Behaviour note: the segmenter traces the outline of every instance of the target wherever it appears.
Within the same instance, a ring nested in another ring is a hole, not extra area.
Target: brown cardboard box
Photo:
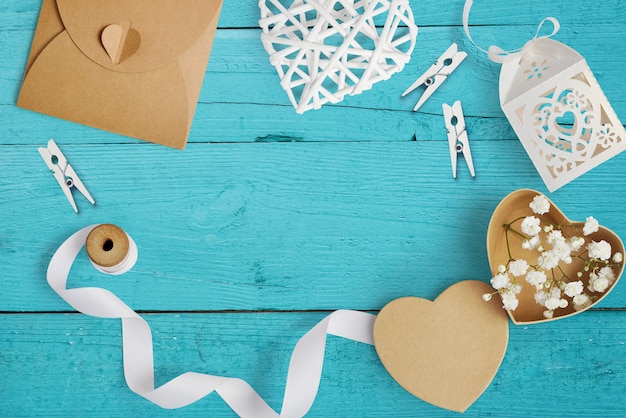
[[[536,264],[540,253],[537,249],[531,251],[522,249],[521,244],[523,238],[516,234],[509,234],[510,245],[507,245],[507,235],[503,225],[508,224],[517,219],[535,215],[529,207],[529,203],[540,193],[530,189],[520,189],[509,194],[501,201],[495,209],[489,224],[487,235],[487,251],[490,267],[493,275],[498,274],[498,266],[509,262],[510,258],[517,259],[526,259],[531,265]],[[598,303],[609,294],[619,280],[624,269],[624,262],[615,269],[616,279],[604,293],[599,294],[591,293],[596,298],[590,306],[581,310],[575,310],[572,304],[562,309],[555,311],[553,318],[544,318],[543,313],[546,309],[535,301],[535,288],[523,279],[518,280],[522,290],[518,296],[519,302],[519,307],[513,311],[507,311],[511,319],[516,325],[546,322],[568,317],[585,311]],[[588,241],[597,241],[606,240],[614,251],[624,254],[624,244],[616,233],[606,227],[600,226],[598,231],[586,237]],[[580,257],[574,257],[570,264],[560,263],[556,271],[577,281],[577,271],[585,272],[581,279],[586,290],[589,282],[589,272],[584,271],[584,263]],[[572,221],[551,201],[545,197],[550,203],[551,208],[549,213],[542,215],[544,219],[556,225],[578,226],[581,230],[584,223]]]

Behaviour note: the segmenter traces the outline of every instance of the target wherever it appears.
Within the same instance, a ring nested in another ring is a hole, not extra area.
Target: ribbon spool
[[[86,250],[91,262],[97,270],[107,274],[117,275],[122,274],[129,270],[135,263],[137,259],[137,248],[133,240],[122,229],[115,225],[111,224],[103,224],[94,228],[89,234],[86,241]]]

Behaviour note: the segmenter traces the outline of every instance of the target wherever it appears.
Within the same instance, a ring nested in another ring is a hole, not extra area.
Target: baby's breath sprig
[[[545,308],[543,314],[546,319],[553,318],[555,310],[566,308],[572,303],[574,310],[585,309],[598,299],[598,294],[604,292],[615,282],[616,278],[613,268],[622,264],[624,256],[619,252],[612,254],[611,245],[604,240],[587,242],[586,237],[598,231],[599,222],[591,216],[587,217],[585,222],[559,225],[541,216],[549,213],[551,204],[544,195],[539,194],[535,196],[529,206],[535,215],[519,217],[503,225],[508,256],[507,264],[498,265],[498,271],[490,280],[495,292],[483,295],[483,299],[489,301],[496,294],[500,295],[505,309],[513,311],[519,306],[518,295],[522,291],[521,277],[535,288],[534,302]],[[525,258],[513,258],[509,234],[514,234],[522,239],[521,249],[529,251],[535,251],[539,253],[536,263],[529,263]],[[576,272],[576,277],[570,277],[563,268],[563,264],[571,264],[575,258],[582,261],[582,269]],[[587,282],[587,289],[584,288],[583,277]],[[576,235],[581,232],[583,237]]]

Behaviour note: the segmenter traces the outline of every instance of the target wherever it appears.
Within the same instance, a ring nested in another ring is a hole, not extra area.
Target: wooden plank
[[[271,140],[294,141],[392,140],[433,139],[444,140],[441,104],[462,99],[469,130],[473,139],[516,138],[500,109],[498,101],[498,81],[499,65],[490,62],[466,42],[460,28],[435,28],[422,29],[411,63],[399,74],[358,96],[348,97],[341,103],[299,115],[295,113],[259,40],[260,30],[223,30],[218,33],[190,137],[190,142],[245,142]],[[15,32],[0,32],[0,47],[7,55],[0,63],[3,73],[0,79],[0,124],[2,128],[1,144],[40,144],[50,137],[69,138],[85,143],[134,143],[139,141],[20,109],[15,106],[31,36],[27,31]],[[598,47],[622,36],[620,27],[591,26],[563,29],[558,39],[569,43],[585,56],[618,115],[626,115],[626,102],[621,94],[626,88],[626,81],[621,72],[626,60],[626,44],[608,48]],[[405,98],[399,98],[403,91],[427,68],[451,42],[450,31],[454,33],[453,38],[471,53],[469,58],[424,106],[416,113],[410,111],[421,93],[417,92]],[[535,31],[531,26],[481,27],[476,29],[476,36],[499,30],[506,31],[511,47],[522,45]]]
[[[547,16],[556,16],[566,25],[585,25],[595,22],[606,22],[609,15],[614,21],[624,21],[626,13],[620,0],[606,0],[597,5],[592,2],[557,0],[547,2],[539,0],[529,0],[522,2],[511,2],[505,3],[495,0],[474,1],[470,21],[472,25],[484,25],[505,24],[509,25],[536,24]],[[461,26],[461,13],[465,0],[449,0],[443,7],[440,0],[410,1],[416,23],[420,26]],[[244,28],[257,27],[260,16],[258,2],[245,0],[228,0],[224,2],[218,26],[226,28]],[[22,0],[18,2],[8,2],[0,6],[0,27],[12,30],[24,27],[34,27],[39,11],[41,0]]]
[[[19,173],[19,178],[5,177],[0,180],[0,253],[4,274],[15,284],[4,289],[3,310],[30,311],[66,310],[67,306],[45,285],[44,276],[49,258],[62,241],[79,228],[94,223],[112,222],[124,227],[137,241],[141,257],[134,271],[117,278],[101,276],[82,256],[72,273],[71,285],[107,286],[135,308],[143,310],[298,309],[378,309],[393,298],[412,294],[432,298],[460,279],[489,279],[485,240],[489,217],[499,201],[513,190],[524,187],[546,190],[518,141],[477,141],[471,144],[477,177],[473,180],[460,160],[457,180],[452,179],[447,144],[440,141],[409,142],[279,143],[232,144],[191,144],[186,152],[177,152],[155,145],[68,145],[62,148],[97,201],[93,208],[79,194],[75,195],[81,213],[75,215],[33,146],[0,146],[0,163],[10,173]],[[550,196],[570,218],[582,220],[591,214],[623,238],[626,232],[622,217],[626,203],[624,161],[626,155],[619,155]],[[602,307],[626,307],[626,288],[619,286],[602,303]]]
[[[447,140],[443,116],[439,114],[416,114],[409,111],[396,111],[380,109],[367,109],[344,106],[328,107],[302,116],[295,113],[291,107],[274,105],[230,103],[200,103],[188,143],[294,142],[340,142],[401,141],[408,142],[418,140],[443,142]],[[55,138],[59,143],[90,144],[144,144],[141,141],[27,111],[10,106],[5,106],[6,112],[0,114],[0,123],[5,123],[6,131],[0,140],[4,145],[27,144],[33,147],[40,146],[50,138]],[[512,139],[516,137],[505,117],[493,118],[475,117],[468,114],[466,118],[467,127],[473,141]]]
[[[46,416],[52,417],[69,416],[195,416],[230,417],[235,416],[215,394],[189,407],[172,411],[160,409],[134,394],[126,386],[122,375],[120,326],[118,320],[102,320],[79,315],[56,315],[0,315],[0,337],[3,349],[0,353],[0,391],[4,397],[0,409],[5,417]],[[511,326],[508,352],[493,382],[482,396],[463,416],[469,417],[502,416],[560,416],[623,417],[626,411],[623,401],[623,377],[626,372],[625,311],[594,311],[561,321],[525,327]],[[269,313],[265,314],[217,314],[145,315],[153,330],[157,384],[161,384],[186,370],[244,378],[276,409],[280,409],[289,358],[296,341],[326,314],[320,313]],[[429,405],[407,393],[390,378],[380,363],[373,347],[329,336],[319,394],[309,416],[314,417],[451,417],[459,415]]]

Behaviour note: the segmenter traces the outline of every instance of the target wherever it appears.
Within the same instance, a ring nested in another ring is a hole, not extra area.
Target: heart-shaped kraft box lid
[[[450,286],[433,301],[417,297],[403,297],[390,302],[379,312],[374,325],[373,334],[375,347],[381,361],[388,372],[401,386],[413,395],[435,406],[463,413],[487,388],[495,376],[505,355],[508,342],[508,319],[498,300],[484,301],[481,296],[492,288],[482,281],[466,280]]]
[[[522,243],[526,238],[515,232],[509,231],[507,244],[507,232],[505,226],[514,222],[518,231],[521,220],[529,216],[541,217],[543,225],[553,224],[556,228],[562,226],[563,235],[583,237],[584,222],[572,221],[549,199],[539,192],[531,189],[521,189],[511,193],[502,200],[495,209],[490,221],[487,234],[487,249],[490,268],[493,275],[497,275],[499,266],[506,265],[512,260],[525,259],[530,267],[537,266],[541,253],[538,248],[530,250],[522,248]],[[568,317],[582,312],[594,306],[607,296],[617,283],[623,271],[623,261],[613,268],[615,279],[604,292],[592,292],[588,290],[591,270],[585,271],[585,261],[576,255],[587,252],[587,245],[593,241],[598,242],[603,240],[610,244],[612,252],[624,254],[624,244],[616,233],[600,225],[597,231],[585,236],[585,245],[577,252],[572,254],[572,263],[560,262],[553,271],[544,271],[548,277],[556,277],[567,276],[569,281],[582,281],[584,289],[592,298],[592,303],[583,308],[575,309],[572,302],[566,307],[554,310],[552,319],[544,316],[546,308],[535,301],[536,287],[525,280],[524,276],[517,277],[516,283],[522,288],[517,296],[519,303],[516,309],[507,311],[512,321],[516,324],[540,323]],[[549,212],[539,215],[534,212],[529,205],[536,196],[543,196],[550,205]]]

